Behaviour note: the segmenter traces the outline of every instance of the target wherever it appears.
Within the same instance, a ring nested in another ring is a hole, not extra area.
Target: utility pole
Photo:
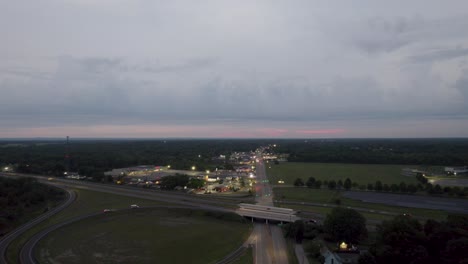
[[[68,174],[70,171],[70,162],[71,164],[70,155],[69,138],[69,136],[66,137],[65,158],[65,170],[66,168],[65,174]]]

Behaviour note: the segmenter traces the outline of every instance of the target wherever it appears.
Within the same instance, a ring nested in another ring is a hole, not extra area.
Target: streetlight
[[[190,168],[194,171],[196,168],[197,167],[193,166]]]

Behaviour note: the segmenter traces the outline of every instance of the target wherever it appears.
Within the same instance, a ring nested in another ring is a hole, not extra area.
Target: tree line
[[[22,173],[28,173],[45,175],[62,176],[66,170],[77,172],[81,175],[92,177],[97,180],[103,180],[104,172],[117,168],[129,167],[139,165],[156,165],[165,166],[170,165],[172,169],[190,170],[193,165],[200,171],[228,168],[232,169],[232,165],[212,158],[227,154],[226,161],[232,151],[252,151],[269,142],[264,140],[71,140],[67,148],[65,141],[52,140],[50,141],[6,141],[0,142],[0,167],[13,165],[16,171]]]
[[[366,219],[358,212],[352,209],[335,207],[326,217],[322,225],[301,220],[283,226],[284,235],[300,243],[305,239],[311,241],[318,237],[326,241],[337,243],[345,242],[348,244],[357,245],[365,241],[369,245],[368,250],[361,253],[358,260],[359,264],[377,264],[409,263],[418,264],[422,263],[433,264],[468,263],[468,216],[455,214],[449,215],[445,221],[428,220],[423,224],[409,215],[399,215],[390,220],[386,220],[376,226],[375,235],[369,237],[366,225]],[[322,244],[314,242],[307,244],[306,250],[321,263],[325,262],[321,253]],[[329,248],[334,252],[338,248]]]
[[[332,139],[316,139],[312,140],[297,140],[281,141],[274,150],[280,153],[289,153],[289,161],[298,162],[350,163],[373,164],[400,164],[423,165],[446,165],[450,166],[465,165],[468,158],[468,139]]]
[[[434,185],[428,182],[426,177],[421,176],[416,176],[420,183],[416,184],[407,184],[404,182],[400,182],[400,184],[384,184],[378,180],[374,183],[369,183],[366,185],[360,185],[348,178],[343,181],[341,180],[336,181],[334,180],[324,180],[326,181],[317,180],[313,177],[309,177],[305,184],[301,178],[297,178],[294,182],[294,186],[299,187],[306,186],[309,188],[314,188],[318,189],[323,188],[327,188],[331,190],[348,190],[352,189],[364,191],[389,192],[396,193],[407,193],[411,194],[424,191],[431,195],[443,195],[463,197],[468,196],[468,187],[460,187],[456,186],[452,187],[448,186],[443,187],[438,184]]]
[[[41,212],[45,211],[56,202],[57,202],[65,198],[65,194],[62,190],[39,183],[36,179],[32,178],[22,177],[15,179],[7,177],[0,177],[0,236],[4,234],[25,220],[31,215],[37,212]]]

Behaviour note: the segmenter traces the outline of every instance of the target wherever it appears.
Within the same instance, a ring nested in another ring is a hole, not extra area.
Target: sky
[[[408,1],[358,0],[354,1],[314,0],[161,1],[150,0],[66,0],[16,1],[0,0],[0,138],[43,137],[169,138],[173,137],[216,138],[357,138],[468,137],[468,0],[416,0]]]

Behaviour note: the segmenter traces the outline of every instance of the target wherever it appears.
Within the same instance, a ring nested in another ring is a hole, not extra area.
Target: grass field
[[[428,219],[445,220],[448,214],[447,212],[440,210],[435,210],[416,208],[412,208],[393,206],[381,204],[369,203],[343,197],[339,191],[334,191],[326,189],[315,189],[291,187],[286,187],[282,188],[273,188],[275,198],[273,199],[278,200],[282,199],[291,201],[306,202],[325,204],[335,204],[336,199],[340,199],[340,205],[346,207],[350,206],[351,207],[364,208],[377,211],[383,211],[401,214],[410,212],[414,216]],[[369,219],[382,220],[388,219],[388,216],[383,216],[372,213],[364,213]],[[331,209],[322,206],[323,209],[317,209],[321,207],[315,207],[311,212],[316,212],[321,214],[329,212]],[[303,206],[304,210],[308,210],[306,206]],[[313,210],[319,210],[318,212]]]
[[[162,209],[141,209],[107,213],[90,218],[62,228],[53,232],[40,242],[37,254],[40,263],[182,263],[215,263],[240,246],[249,235],[252,226],[239,216],[232,214],[217,213],[187,209]]]
[[[7,256],[9,263],[18,263],[17,256],[21,247],[32,235],[48,226],[58,223],[76,216],[97,212],[101,211],[106,208],[113,209],[128,208],[130,204],[137,204],[141,206],[153,206],[162,204],[160,202],[123,196],[116,195],[80,189],[76,189],[77,198],[73,204],[58,214],[46,220],[37,226],[29,230],[14,241],[12,243],[8,249]]]
[[[277,184],[279,180],[283,180],[285,184],[292,185],[295,179],[301,178],[305,183],[309,177],[313,177],[317,180],[336,180],[336,181],[340,180],[344,181],[346,178],[350,178],[354,182],[367,185],[369,183],[373,184],[378,180],[385,184],[385,183],[390,184],[404,182],[407,184],[418,184],[417,180],[413,177],[409,177],[401,175],[401,170],[404,168],[414,167],[416,166],[400,165],[360,164],[316,163],[281,163],[277,165],[266,166],[267,174],[270,180],[271,184]]]

